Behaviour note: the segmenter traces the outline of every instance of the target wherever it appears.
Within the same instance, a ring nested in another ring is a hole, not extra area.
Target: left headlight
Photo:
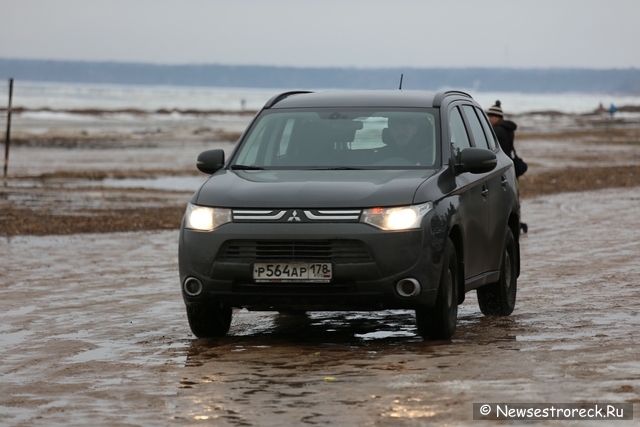
[[[419,205],[387,208],[380,207],[365,209],[361,218],[361,222],[369,224],[384,230],[392,231],[393,230],[407,230],[420,228],[421,220],[427,213],[433,209],[433,204],[430,202]]]
[[[224,224],[232,221],[231,209],[205,207],[196,205],[189,203],[185,215],[185,228],[201,231],[211,231]]]

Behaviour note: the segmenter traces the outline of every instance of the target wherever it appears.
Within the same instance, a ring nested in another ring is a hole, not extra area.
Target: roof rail
[[[455,95],[460,95],[465,96],[469,98],[473,98],[468,93],[460,91],[454,90],[451,90],[447,91],[442,91],[437,93],[434,98],[433,103],[433,107],[440,107],[445,97]]]
[[[289,92],[284,92],[274,96],[270,99],[266,103],[263,108],[268,109],[270,108],[277,103],[286,98],[290,96],[298,94],[313,93],[312,91],[287,91]]]

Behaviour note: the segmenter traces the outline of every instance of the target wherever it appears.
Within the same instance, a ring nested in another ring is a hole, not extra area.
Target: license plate
[[[253,277],[256,282],[311,282],[322,283],[329,282],[332,278],[332,263],[254,263],[253,270]]]

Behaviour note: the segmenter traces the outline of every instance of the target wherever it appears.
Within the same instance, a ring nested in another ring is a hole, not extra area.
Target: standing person
[[[508,120],[504,120],[504,115],[501,107],[501,103],[498,99],[495,104],[486,111],[490,122],[496,134],[499,143],[502,149],[510,158],[514,159],[514,133],[518,126],[513,122]]]
[[[517,155],[514,146],[514,133],[518,126],[512,121],[504,120],[504,114],[501,106],[501,102],[498,99],[495,104],[488,109],[486,113],[497,137],[502,150],[513,160],[517,159]],[[521,229],[523,233],[527,233],[528,228],[526,223],[521,223]],[[517,178],[527,170],[517,170],[520,168],[516,168],[516,172]]]

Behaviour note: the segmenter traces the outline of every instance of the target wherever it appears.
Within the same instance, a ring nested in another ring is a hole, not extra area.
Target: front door
[[[469,279],[482,274],[485,270],[485,258],[489,241],[488,229],[489,223],[489,211],[487,199],[489,189],[486,180],[486,174],[473,174],[466,172],[456,176],[456,193],[460,196],[459,213],[463,226],[465,279]],[[460,111],[457,107],[453,107],[449,114],[449,128],[452,147],[456,156],[464,149],[471,147],[471,141]]]

